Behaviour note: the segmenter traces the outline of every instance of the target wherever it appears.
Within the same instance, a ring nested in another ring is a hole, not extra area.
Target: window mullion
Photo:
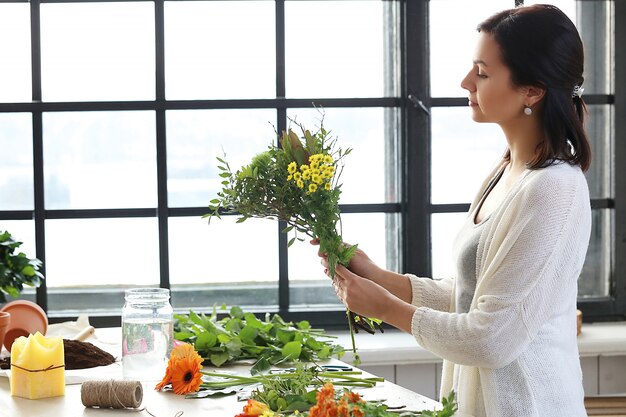
[[[408,99],[409,94],[425,102],[429,96],[429,42],[428,1],[404,1],[403,31],[402,86],[403,105],[402,109],[404,134],[402,144],[404,186],[403,207],[403,245],[404,249],[403,264],[405,271],[427,276],[431,275],[430,220],[429,211],[430,189],[430,116],[419,107],[411,105]]]

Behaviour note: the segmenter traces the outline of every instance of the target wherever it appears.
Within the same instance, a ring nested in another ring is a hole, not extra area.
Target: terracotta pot
[[[6,332],[4,339],[4,345],[9,352],[14,340],[21,336],[27,336],[39,332],[44,335],[47,331],[48,319],[43,309],[35,303],[25,300],[15,300],[5,305],[0,312],[7,312],[11,314],[11,320]]]
[[[10,322],[10,317],[11,319],[10,313],[4,312],[0,312],[0,349],[4,341],[6,331],[9,326]]]

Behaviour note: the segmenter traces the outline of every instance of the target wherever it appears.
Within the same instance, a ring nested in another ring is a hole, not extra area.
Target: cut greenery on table
[[[273,379],[262,383],[262,388],[254,392],[243,408],[243,412],[235,417],[276,417],[280,416],[325,417],[335,416],[340,417],[453,417],[458,409],[454,391],[446,398],[442,399],[442,408],[438,410],[409,411],[403,406],[391,407],[385,404],[385,400],[373,400],[365,401],[359,393],[345,387],[338,393],[335,389],[336,383],[329,381],[317,385],[314,389],[310,390],[305,386],[299,386],[295,389],[288,386],[294,379],[278,380]]]
[[[305,364],[299,361],[294,368],[274,370],[247,376],[221,372],[202,370],[203,382],[198,393],[188,395],[188,398],[199,398],[217,395],[224,395],[237,393],[249,386],[256,387],[248,397],[269,405],[273,411],[298,410],[307,410],[315,403],[315,394],[318,388],[326,383],[331,382],[338,386],[369,388],[375,386],[377,382],[383,382],[384,378],[374,377],[362,377],[362,372],[352,368],[341,369],[331,366],[320,366],[316,364]]]
[[[238,306],[232,307],[227,315],[220,319],[217,314],[217,309],[214,305],[211,315],[197,314],[190,310],[190,315],[175,315],[174,336],[179,341],[190,343],[205,361],[205,365],[211,364],[217,367],[242,360],[252,360],[256,361],[252,369],[253,374],[268,370],[271,365],[299,360],[310,361],[327,359],[333,356],[342,357],[345,348],[330,342],[333,338],[323,330],[312,328],[306,320],[295,323],[285,321],[277,314],[265,314],[265,320],[258,319],[254,314],[245,312]]]
[[[267,150],[255,156],[249,164],[234,172],[224,158],[218,158],[222,189],[210,203],[208,218],[217,217],[224,213],[239,214],[238,224],[250,218],[264,218],[285,221],[287,225],[283,232],[295,234],[288,242],[289,247],[296,239],[303,241],[302,235],[319,240],[320,251],[327,256],[329,277],[334,277],[337,265],[348,266],[357,249],[356,245],[345,245],[342,240],[339,201],[342,185],[339,181],[344,165],[344,158],[351,152],[350,148],[344,150],[337,146],[337,140],[323,126],[323,113],[319,129],[312,133],[303,126],[292,120],[303,131],[300,137],[293,130],[283,131],[279,138],[280,145],[273,141]],[[353,335],[357,326],[371,333],[380,328],[380,320],[355,315],[348,311],[349,323],[355,363],[359,362]]]

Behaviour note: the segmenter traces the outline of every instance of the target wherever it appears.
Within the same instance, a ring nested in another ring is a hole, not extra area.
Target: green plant
[[[6,302],[6,295],[13,297],[18,297],[25,285],[34,286],[39,286],[44,277],[39,271],[42,264],[40,260],[36,258],[29,258],[22,252],[15,252],[23,242],[16,241],[8,231],[0,231],[0,302]]]
[[[251,313],[245,313],[239,306],[233,306],[225,317],[218,319],[216,305],[211,315],[197,314],[190,310],[190,315],[175,315],[174,336],[177,340],[192,344],[197,352],[209,363],[217,367],[240,360],[252,359],[257,360],[251,371],[256,373],[268,370],[271,365],[299,360],[308,361],[329,358],[333,355],[339,357],[345,352],[342,346],[332,344],[327,340],[334,338],[320,329],[312,328],[306,320],[296,323],[286,322],[277,314],[272,315],[266,314],[265,320],[261,320]]]

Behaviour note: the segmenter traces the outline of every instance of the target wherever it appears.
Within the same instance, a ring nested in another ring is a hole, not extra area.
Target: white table
[[[66,385],[66,396],[35,400],[31,400],[10,396],[9,379],[3,376],[0,380],[0,417],[75,417],[79,416],[102,417],[149,417],[149,413],[108,409],[84,408],[80,398],[80,384]],[[143,400],[142,407],[147,407],[148,411],[158,417],[173,417],[180,411],[184,412],[183,417],[232,417],[242,412],[244,402],[238,402],[235,395],[215,398],[188,399],[170,392],[156,392],[153,388],[157,381],[142,381],[143,389]],[[413,392],[389,382],[383,382],[372,388],[359,390],[366,400],[385,399],[389,406],[404,406],[411,410],[433,409],[441,406],[438,402]],[[66,382],[71,382],[71,378],[89,378],[92,374],[94,379],[121,379],[121,366],[117,361],[116,364],[78,372],[66,371]],[[97,329],[96,334],[97,340],[87,340],[119,357],[119,345],[113,341],[119,340],[119,329]],[[240,366],[220,369],[244,374],[248,372],[248,366]],[[370,376],[364,372],[363,376]]]

